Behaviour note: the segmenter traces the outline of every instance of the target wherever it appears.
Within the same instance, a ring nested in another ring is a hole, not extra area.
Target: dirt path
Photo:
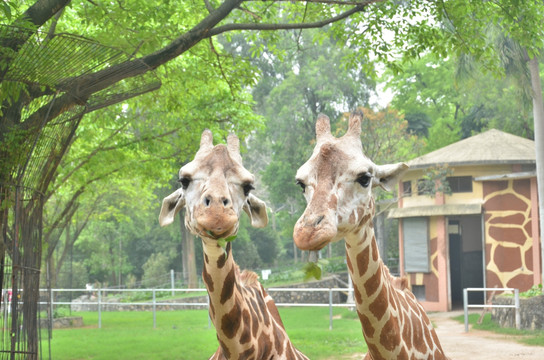
[[[448,312],[446,313],[429,313],[429,316],[435,327],[443,348],[447,356],[452,360],[508,360],[512,359],[523,360],[544,360],[544,347],[534,347],[521,344],[514,341],[511,336],[498,334],[490,332],[470,329],[467,334],[464,330],[464,324],[450,318],[464,314],[461,312]],[[330,360],[362,360],[365,354],[352,354],[346,356],[331,358]]]
[[[532,360],[544,360],[544,347],[536,347],[520,344],[512,340],[511,336],[504,335],[470,329],[467,334],[464,330],[464,325],[450,318],[463,313],[461,312],[449,313],[432,313],[428,315],[436,328],[437,333],[446,354],[453,360],[462,360],[466,359],[483,360],[504,360],[509,359]]]

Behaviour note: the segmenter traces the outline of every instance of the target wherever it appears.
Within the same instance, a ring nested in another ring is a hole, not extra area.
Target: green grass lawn
[[[490,313],[485,314],[484,318],[481,324],[477,324],[480,314],[473,313],[475,314],[469,314],[469,324],[471,324],[473,329],[484,330],[507,335],[511,335],[513,340],[529,345],[538,346],[544,346],[544,330],[518,330],[514,328],[504,327],[500,327],[496,322],[492,321]],[[458,321],[464,323],[464,315],[453,318]]]
[[[163,360],[191,360],[208,359],[215,351],[218,345],[213,326],[208,328],[207,310],[180,310],[167,312],[157,312],[157,328],[153,329],[153,314],[149,312],[102,312],[102,328],[98,330],[98,314],[90,312],[72,314],[84,318],[85,328],[54,330],[51,345],[52,358],[56,360],[102,359],[131,360],[144,359]],[[329,330],[329,311],[328,307],[316,308],[283,308],[279,309],[286,328],[294,345],[313,360],[333,358],[337,359],[340,355],[367,352],[356,313],[343,308],[334,308],[333,330]],[[47,355],[48,349],[46,344],[41,351]]]

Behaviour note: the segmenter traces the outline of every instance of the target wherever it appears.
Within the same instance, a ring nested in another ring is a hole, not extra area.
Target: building
[[[541,282],[541,268],[542,264],[539,235],[535,148],[533,141],[496,130],[489,130],[409,161],[410,168],[400,180],[398,208],[389,211],[389,217],[399,219],[400,276],[407,276],[413,292],[427,311],[447,311],[463,305],[463,287],[512,287],[524,291]],[[484,303],[484,293],[470,293],[469,303]],[[428,193],[430,183],[435,188]],[[428,176],[433,173],[438,176]]]

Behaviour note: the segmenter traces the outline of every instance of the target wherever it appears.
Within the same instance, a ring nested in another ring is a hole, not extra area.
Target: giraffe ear
[[[173,193],[163,199],[161,210],[159,216],[159,223],[161,227],[167,226],[173,223],[175,215],[185,206],[185,195],[182,187]]]
[[[243,210],[247,213],[251,220],[251,226],[259,228],[265,227],[268,223],[268,218],[266,206],[265,202],[264,202],[252,194],[249,194],[244,205]]]
[[[394,187],[397,182],[399,177],[408,169],[408,165],[404,163],[398,163],[394,164],[391,164],[376,166],[375,175],[373,178],[373,187],[379,186],[383,189],[387,191],[391,191]]]

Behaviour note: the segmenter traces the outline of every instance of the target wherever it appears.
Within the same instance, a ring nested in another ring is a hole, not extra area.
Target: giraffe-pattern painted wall
[[[485,227],[486,263],[486,271],[487,287],[514,287],[524,291],[528,290],[533,284],[533,236],[531,186],[529,179],[522,180],[488,181],[483,183]]]

